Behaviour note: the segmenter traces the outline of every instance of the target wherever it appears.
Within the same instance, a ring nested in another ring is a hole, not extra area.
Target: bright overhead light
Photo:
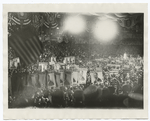
[[[78,34],[84,32],[84,31],[86,27],[86,23],[85,19],[81,16],[77,15],[79,16],[70,16],[65,19],[63,28],[65,32],[66,31],[69,32],[73,34]]]
[[[94,27],[93,28],[93,33],[95,37],[96,38],[102,41],[109,41],[115,38],[118,33],[118,27],[116,22],[111,20],[101,20],[103,21],[98,21]]]

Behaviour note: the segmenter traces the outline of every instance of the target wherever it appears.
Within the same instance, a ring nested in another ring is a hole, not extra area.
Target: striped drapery
[[[38,37],[34,32],[29,29],[27,29],[25,30],[19,31],[14,33],[8,38],[8,42],[9,46],[10,46],[14,49],[16,54],[19,56],[21,61],[26,65],[36,62],[37,59],[42,52],[42,44]]]

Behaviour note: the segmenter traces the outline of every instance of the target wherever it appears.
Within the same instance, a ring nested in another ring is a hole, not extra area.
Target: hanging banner
[[[40,87],[40,84],[38,82],[38,74],[32,74],[31,77],[32,85],[35,87]]]
[[[98,71],[100,72],[97,72],[98,76],[99,79],[103,80],[103,76],[102,71]]]
[[[78,74],[79,76],[78,71],[73,71],[71,75],[71,84],[73,85],[77,85],[78,83]]]
[[[71,76],[72,72],[70,71],[65,71],[65,80],[64,85],[66,85],[66,86],[71,84]]]
[[[56,87],[55,73],[54,72],[50,72],[49,74],[48,72],[47,79],[47,86],[50,90],[51,88],[52,87]]]
[[[46,73],[39,73],[39,80],[40,86],[41,88],[45,88],[46,86],[46,80],[47,82],[46,77]]]
[[[87,69],[85,68],[80,68],[79,72],[78,73],[78,83],[81,84],[86,84],[86,79]]]
[[[60,81],[60,73],[56,73],[55,71],[56,84],[57,87],[61,87],[62,85]]]
[[[60,73],[60,82],[62,86],[64,85],[65,77],[65,73],[66,72],[62,71]]]

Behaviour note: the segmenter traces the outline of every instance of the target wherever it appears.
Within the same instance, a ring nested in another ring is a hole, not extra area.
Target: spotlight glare
[[[94,35],[97,39],[99,39],[103,41],[109,41],[115,38],[118,33],[118,30],[117,23],[113,22],[115,21],[109,20],[106,20],[102,21],[98,21],[95,26],[93,31]]]
[[[64,31],[67,31],[73,34],[77,34],[81,33],[85,30],[86,24],[86,22],[84,18],[80,16],[69,16],[69,18],[68,16],[64,22]]]

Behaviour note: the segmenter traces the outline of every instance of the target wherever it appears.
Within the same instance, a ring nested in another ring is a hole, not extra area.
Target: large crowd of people
[[[58,61],[62,61],[64,57],[70,56],[74,56],[78,59],[84,61],[90,58],[90,59],[101,58],[105,56],[106,57],[112,56],[114,57],[122,55],[126,52],[126,53],[131,54],[135,57],[138,55],[142,56],[143,54],[143,46],[141,45],[110,45],[92,44],[76,44],[72,42],[68,43],[62,42],[63,43],[49,42],[45,42],[44,46],[44,50],[42,55],[40,61],[48,61],[50,56],[56,56],[58,60]]]
[[[9,106],[10,108],[33,107],[45,108],[54,107],[82,107],[86,108],[90,107],[113,108],[143,108],[143,58],[139,56],[135,57],[134,56],[125,54],[125,55],[113,57],[109,56],[110,57],[104,57],[100,59],[92,59],[90,62],[82,60],[79,62],[80,66],[88,68],[86,82],[87,83],[74,86],[70,85],[64,85],[59,88],[58,87],[54,88],[55,87],[49,88],[39,88],[28,85],[26,87],[24,90],[13,95],[10,94],[8,98],[9,100]],[[97,77],[96,68],[101,66],[102,70],[103,76],[101,79]],[[93,84],[91,81],[90,73],[94,71],[95,73],[95,80]],[[117,70],[117,73],[116,71],[112,70]]]

